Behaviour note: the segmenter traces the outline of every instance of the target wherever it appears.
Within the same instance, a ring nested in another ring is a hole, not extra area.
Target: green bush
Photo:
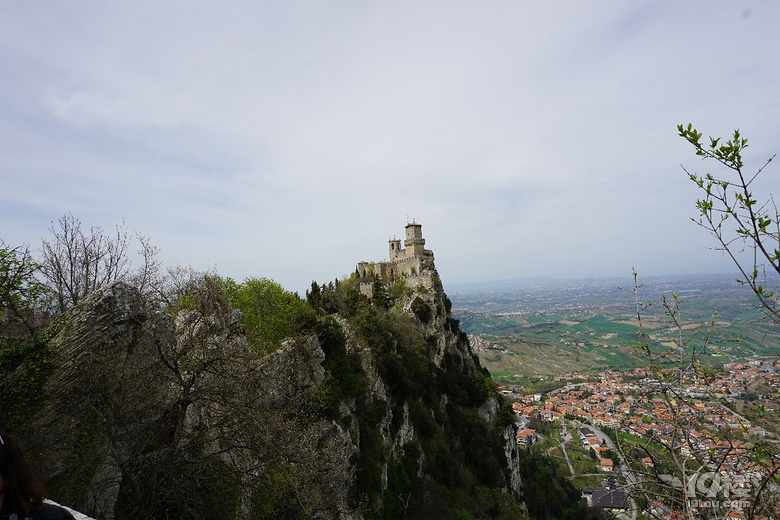
[[[2,405],[0,409],[0,428],[10,430],[20,425],[33,415],[41,401],[43,388],[54,367],[53,361],[56,351],[50,344],[50,340],[58,333],[59,327],[55,325],[31,342],[0,342],[0,401]],[[21,377],[17,378],[11,383],[8,376],[18,368],[22,368]]]
[[[432,311],[430,305],[419,297],[415,297],[411,304],[411,308],[415,316],[423,323],[427,324],[430,320],[432,316]]]
[[[244,314],[244,321],[248,339],[253,346],[262,350],[278,346],[282,340],[304,330],[314,328],[316,321],[316,316],[311,307],[296,294],[286,291],[281,285],[264,278],[249,278],[239,284],[230,279],[223,280],[229,301]]]

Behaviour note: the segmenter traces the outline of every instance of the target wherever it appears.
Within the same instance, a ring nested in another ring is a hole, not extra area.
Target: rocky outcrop
[[[456,378],[474,378],[484,373],[466,337],[460,330],[457,321],[452,318],[450,301],[444,292],[432,260],[416,278],[418,282],[412,290],[407,290],[395,305],[406,317],[414,322],[427,345],[427,355],[431,362],[430,384],[435,385],[435,379],[443,377],[442,372],[458,370]],[[383,409],[381,419],[377,420],[385,453],[390,454],[382,464],[382,485],[386,488],[388,484],[388,466],[395,460],[400,460],[410,448],[419,453],[420,476],[423,476],[426,462],[433,454],[427,453],[419,433],[420,428],[411,417],[409,399],[399,405],[400,399],[393,395],[392,384],[384,379],[378,368],[382,363],[370,345],[362,345],[357,334],[347,320],[340,319],[348,340],[348,349],[359,352],[367,389],[367,400]],[[516,430],[514,424],[508,424],[500,431],[506,475],[503,489],[519,499],[522,495],[522,482],[517,464],[519,457],[515,436]],[[494,393],[487,392],[484,400],[474,404],[476,413],[490,431],[499,420],[500,408],[499,397]],[[456,400],[446,390],[435,399],[439,402],[438,415],[432,408],[423,412],[435,421],[448,414],[444,411]]]
[[[118,495],[121,469],[114,461],[128,456],[125,450],[131,435],[144,435],[146,428],[152,428],[166,406],[166,387],[169,382],[157,362],[155,342],[160,339],[147,333],[151,329],[161,336],[171,333],[165,321],[154,323],[156,317],[147,313],[137,289],[122,283],[116,283],[99,289],[58,321],[59,333],[49,342],[57,354],[52,363],[56,366],[44,386],[42,405],[23,429],[39,473],[47,477],[48,488],[65,503],[88,502],[90,510],[109,518]],[[98,421],[104,420],[104,412],[141,419],[132,431],[120,432],[110,442],[96,433],[103,427]],[[112,396],[123,395],[124,410],[114,410]]]
[[[513,425],[500,425],[501,407],[464,335],[459,330],[437,276],[430,275],[429,282],[407,292],[383,318],[405,337],[385,338],[382,345],[371,343],[349,318],[334,315],[344,339],[346,356],[355,363],[361,391],[342,392],[335,406],[323,413],[323,402],[332,400],[337,383],[327,368],[329,359],[316,333],[290,338],[271,353],[260,355],[250,347],[241,327],[242,314],[228,309],[211,313],[186,308],[175,313],[149,308],[135,288],[120,282],[101,288],[64,316],[50,345],[56,352],[53,371],[43,388],[42,405],[22,427],[36,467],[57,499],[100,519],[115,519],[117,508],[142,513],[145,507],[179,507],[168,495],[183,493],[223,493],[225,504],[240,503],[240,517],[259,517],[265,490],[286,481],[321,518],[361,519],[369,509],[401,506],[382,497],[391,491],[405,490],[404,512],[434,507],[449,478],[486,478],[485,486],[499,486],[515,498],[522,494]],[[480,471],[478,456],[469,459],[471,451],[483,453],[495,469]],[[170,493],[159,493],[169,485]]]

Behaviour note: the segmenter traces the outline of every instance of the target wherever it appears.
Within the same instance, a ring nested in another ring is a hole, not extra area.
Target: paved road
[[[561,448],[565,457],[567,463],[571,473],[572,478],[575,478],[576,476],[573,466],[569,458],[564,442],[559,442]]]
[[[629,496],[632,512],[632,519],[636,520],[638,513],[638,507],[631,494],[631,488],[639,482],[637,478],[622,456],[621,452],[616,447],[612,440],[600,430],[593,425],[589,425],[590,429],[596,433],[601,441],[603,441],[607,446],[619,459],[620,467],[621,471],[626,478],[626,483],[625,490]]]
[[[565,441],[567,434],[566,430],[567,424],[566,418],[563,419],[562,436],[564,441],[559,443],[560,445],[571,473],[572,478],[575,478],[576,476],[574,469],[569,457],[565,444]]]

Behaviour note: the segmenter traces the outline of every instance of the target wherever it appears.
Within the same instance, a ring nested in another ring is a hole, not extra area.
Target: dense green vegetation
[[[562,471],[560,463],[552,457],[536,449],[521,450],[519,464],[524,482],[525,496],[534,498],[527,501],[530,515],[534,518],[549,520],[569,520],[585,518],[603,518],[603,513],[598,510],[588,509],[577,505],[581,492],[573,486]]]
[[[42,397],[42,388],[53,368],[52,359],[55,353],[48,342],[60,329],[54,324],[50,329],[30,340],[12,339],[0,340],[0,403],[0,429],[13,429],[29,418],[39,405]],[[16,377],[10,378],[17,371]]]
[[[224,290],[232,305],[243,313],[243,319],[247,336],[254,347],[262,351],[279,345],[283,339],[293,336],[301,331],[313,329],[316,320],[311,308],[295,294],[287,291],[280,285],[268,279],[249,278],[240,284],[229,278],[222,280]]]
[[[479,418],[477,408],[490,396],[496,396],[494,384],[483,370],[472,370],[460,357],[447,353],[443,367],[437,367],[431,360],[431,344],[410,317],[360,295],[356,278],[336,285],[313,286],[308,298],[323,313],[338,312],[355,328],[361,342],[372,349],[382,379],[388,386],[388,401],[376,400],[367,395],[358,395],[361,434],[355,499],[364,502],[369,512],[368,517],[377,519],[430,517],[435,509],[439,518],[516,518],[520,511],[516,503],[500,489],[505,486],[506,468],[501,431],[514,420],[510,408],[504,404],[499,420],[491,427]],[[391,432],[396,433],[405,421],[412,423],[420,438],[403,446],[400,456],[387,457],[378,425],[389,414]],[[381,476],[383,464],[387,464],[388,488],[382,489]],[[417,313],[431,312],[429,304],[417,303]],[[425,463],[420,467],[421,454]],[[447,395],[446,404],[441,401]]]

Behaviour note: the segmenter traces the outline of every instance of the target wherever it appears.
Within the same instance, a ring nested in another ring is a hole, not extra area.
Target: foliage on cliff
[[[514,443],[514,414],[509,404],[502,401],[487,370],[481,367],[466,338],[450,315],[451,304],[439,284],[408,291],[402,286],[382,291],[383,299],[391,295],[386,306],[360,294],[358,277],[321,286],[315,283],[307,294],[309,303],[323,315],[339,315],[356,334],[356,343],[370,349],[380,377],[388,389],[380,400],[367,393],[357,396],[361,430],[360,451],[356,458],[358,470],[355,491],[367,510],[366,518],[522,518],[527,513],[511,490],[509,467],[518,467],[519,452],[510,449],[511,460],[507,460],[507,431],[510,445]],[[534,484],[534,494],[523,493],[533,518],[587,518],[589,513],[578,505],[578,493],[567,481],[548,472],[537,471],[535,461],[527,461],[534,466],[530,471],[519,470]],[[388,451],[387,438],[394,444]]]

